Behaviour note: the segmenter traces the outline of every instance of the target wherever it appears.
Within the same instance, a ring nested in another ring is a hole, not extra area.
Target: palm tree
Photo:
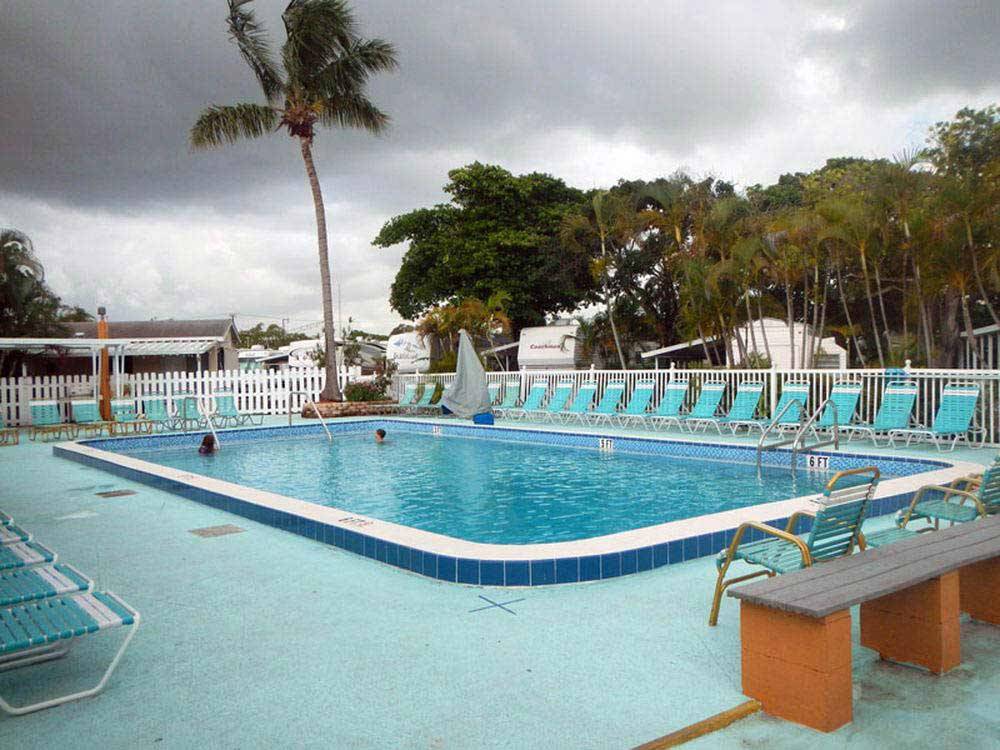
[[[282,130],[297,139],[314,200],[323,306],[326,361],[326,384],[319,398],[329,401],[343,400],[337,376],[337,361],[325,208],[312,154],[312,144],[317,126],[360,128],[376,134],[384,130],[390,119],[365,95],[366,84],[373,73],[392,70],[398,65],[393,45],[380,39],[365,40],[358,35],[354,15],[344,0],[291,0],[282,15],[287,37],[280,51],[280,64],[275,59],[263,28],[247,5],[253,0],[228,0],[229,14],[227,21],[230,37],[257,78],[266,103],[243,103],[227,106],[211,106],[202,112],[189,134],[193,148],[213,147]]]

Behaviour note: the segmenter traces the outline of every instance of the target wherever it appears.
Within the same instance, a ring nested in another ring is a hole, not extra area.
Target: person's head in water
[[[384,442],[386,437],[386,431],[380,428],[375,431],[375,442],[380,444]]]
[[[214,435],[208,434],[204,436],[199,449],[199,453],[204,454],[214,453],[217,447]]]

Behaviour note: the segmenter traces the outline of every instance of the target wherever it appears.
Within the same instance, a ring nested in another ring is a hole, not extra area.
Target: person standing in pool
[[[199,448],[199,454],[208,455],[217,451],[217,445],[214,436],[210,434],[204,435],[204,437]]]
[[[386,435],[386,431],[380,428],[375,431],[375,440],[376,444],[381,444],[385,442]]]

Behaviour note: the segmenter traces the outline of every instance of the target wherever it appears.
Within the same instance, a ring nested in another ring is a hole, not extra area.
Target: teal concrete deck
[[[708,558],[603,582],[534,589],[486,589],[434,581],[54,457],[50,445],[29,443],[0,450],[0,506],[41,541],[142,612],[143,626],[103,695],[21,718],[0,716],[0,747],[35,748],[215,747],[434,748],[627,748],[657,737],[741,703],[737,604],[726,600],[718,628],[706,626],[715,568]],[[963,666],[942,678],[879,661],[855,642],[855,723],[827,737],[768,717],[752,717],[692,746],[708,747],[944,747],[995,748],[1000,729],[995,707],[1000,694],[1000,631],[968,621],[963,624]],[[95,682],[118,642],[118,633],[89,639],[62,661],[0,674],[0,690],[16,703]],[[229,522],[246,532],[203,539],[190,530]],[[963,450],[955,458],[986,463],[995,452]],[[135,495],[105,499],[94,493],[114,489],[134,489]],[[921,446],[913,454],[934,454]]]

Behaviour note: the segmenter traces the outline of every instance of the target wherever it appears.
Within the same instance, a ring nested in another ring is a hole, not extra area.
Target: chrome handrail
[[[793,405],[798,404],[800,409],[804,409],[804,406],[800,400],[796,398],[789,401],[773,418],[770,424],[763,430],[757,446],[756,457],[758,470],[761,466],[763,446],[767,436],[784,415]],[[794,443],[794,439],[781,441],[767,447],[771,449]]]
[[[312,406],[315,413],[326,433],[328,441],[332,442],[332,435],[315,402],[308,391],[294,391],[288,393],[288,425],[292,426],[292,396],[299,395],[307,396],[303,404],[303,408],[308,405]]]
[[[216,450],[221,450],[221,442],[219,438],[214,424],[213,413],[209,411],[205,397],[198,396],[198,405],[202,412],[206,422],[214,438]]]

